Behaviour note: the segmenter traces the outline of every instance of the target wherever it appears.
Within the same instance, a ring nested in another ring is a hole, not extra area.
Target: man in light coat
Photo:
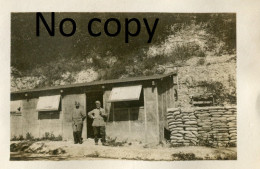
[[[102,138],[101,140],[102,144],[103,145],[107,145],[106,142],[106,130],[105,126],[106,124],[105,120],[107,116],[107,114],[103,108],[101,108],[101,104],[100,101],[96,101],[95,104],[96,104],[96,108],[89,112],[88,115],[92,120],[93,118],[93,122],[92,124],[94,132],[94,137],[95,145],[98,145],[98,135],[100,134]]]
[[[83,142],[82,136],[83,122],[86,117],[86,115],[80,108],[79,110],[80,104],[79,102],[75,102],[75,109],[72,114],[72,126],[73,130],[74,144],[82,144]]]

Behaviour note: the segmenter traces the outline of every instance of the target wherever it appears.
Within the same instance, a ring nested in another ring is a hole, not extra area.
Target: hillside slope
[[[31,62],[25,59],[20,63],[21,58],[17,55],[24,54],[23,58],[28,54],[33,58],[33,53],[23,53],[27,50],[20,49],[23,40],[18,31],[13,33],[16,36],[12,39],[19,39],[12,47],[12,51],[16,44],[20,47],[14,53],[13,51],[11,69],[11,91],[45,87],[94,81],[100,80],[159,74],[165,74],[176,68],[178,69],[179,93],[179,99],[178,103],[182,106],[190,106],[189,101],[189,95],[208,93],[214,93],[216,98],[217,104],[236,104],[236,26],[235,15],[229,14],[179,14],[171,15],[162,14],[161,18],[161,22],[165,24],[158,33],[157,39],[156,43],[140,46],[144,43],[139,44],[131,43],[128,47],[125,43],[121,49],[120,44],[113,41],[106,43],[111,46],[108,48],[101,42],[96,42],[97,46],[89,48],[82,48],[84,39],[78,39],[75,44],[71,41],[57,47],[54,46],[55,52],[50,49],[49,53],[43,53],[44,56],[48,55],[51,59],[44,62]],[[63,51],[70,45],[76,46],[67,53]],[[46,42],[42,39],[43,45],[48,42],[52,42],[48,37]],[[37,49],[34,49],[35,55],[40,55]],[[62,40],[58,38],[58,43]],[[26,64],[31,66],[26,67]]]
[[[172,71],[177,68],[178,72],[178,102],[175,106],[190,107],[190,96],[200,94],[204,94],[208,92],[215,93],[219,103],[224,104],[236,104],[236,55],[226,55],[224,56],[209,56],[204,58],[200,58],[196,57],[188,60],[182,66],[170,64],[160,65],[160,69],[163,70],[163,73],[168,73]],[[73,72],[67,73],[67,75],[63,75],[64,79],[57,80],[55,83],[58,85],[69,84],[66,82],[69,76],[74,76],[76,80],[72,83],[79,83],[88,82],[100,79],[100,74],[92,69],[84,70],[77,73]],[[35,88],[44,79],[40,78],[32,77],[26,77],[14,78],[12,75],[12,88],[11,86],[12,91]],[[212,84],[214,88],[207,87]],[[213,85],[219,83],[220,85]]]

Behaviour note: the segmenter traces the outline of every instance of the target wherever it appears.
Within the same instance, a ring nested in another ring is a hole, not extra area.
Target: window
[[[138,100],[134,100],[122,101],[112,102],[112,111],[109,118],[109,121],[128,121],[143,120],[144,106],[144,100],[143,91],[141,90],[138,97]]]
[[[16,116],[21,116],[21,100],[17,100],[15,101],[11,101],[10,110],[11,115]]]
[[[114,107],[115,109],[120,108],[129,108],[142,107],[144,106],[144,102],[143,99],[141,99],[137,101],[132,101],[118,102],[113,103],[114,105]]]
[[[48,119],[59,119],[60,115],[60,109],[61,111],[60,102],[60,95],[56,95],[52,96],[47,96],[39,97],[39,99],[37,105],[38,117],[39,120]]]
[[[42,111],[38,112],[38,120],[51,119],[59,119],[60,117],[60,112],[58,111]]]
[[[128,109],[114,109],[114,121],[128,121],[129,119],[129,114]]]
[[[130,110],[130,121],[134,121],[140,119],[139,114],[141,114],[141,112],[139,108],[133,108],[131,109]]]
[[[58,111],[59,109],[60,99],[60,95],[55,95],[53,96],[49,96],[39,97],[38,103],[37,106],[37,110],[40,111]]]
[[[118,87],[114,87],[111,92],[109,100],[111,102],[117,102],[128,101],[139,100],[141,91],[142,89],[142,85],[136,85],[132,86]]]

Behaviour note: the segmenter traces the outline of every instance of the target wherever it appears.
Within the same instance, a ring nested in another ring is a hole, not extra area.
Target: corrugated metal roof
[[[11,94],[27,93],[34,92],[44,91],[62,89],[71,88],[88,86],[101,85],[119,83],[131,82],[140,81],[152,80],[161,79],[172,75],[176,75],[178,73],[174,72],[171,72],[171,73],[160,75],[147,76],[135,77],[118,79],[104,80],[100,81],[96,81],[84,83],[73,84],[56,86],[41,88],[25,90],[11,92]]]

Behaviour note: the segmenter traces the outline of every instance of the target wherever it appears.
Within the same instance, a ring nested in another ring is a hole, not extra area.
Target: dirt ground
[[[122,146],[115,146],[116,144],[111,145],[107,146],[102,146],[100,142],[99,145],[94,145],[93,139],[86,139],[83,144],[75,144],[71,141],[11,141],[10,148],[11,151],[10,156],[10,160],[21,160],[25,161],[30,160],[52,160],[56,161],[65,160],[94,160],[109,159],[132,160],[162,161],[187,160],[236,160],[237,156],[236,147],[228,148],[224,147],[220,148],[215,148],[199,146],[171,147],[167,144],[163,144],[157,145],[153,144],[131,143],[126,143]]]

